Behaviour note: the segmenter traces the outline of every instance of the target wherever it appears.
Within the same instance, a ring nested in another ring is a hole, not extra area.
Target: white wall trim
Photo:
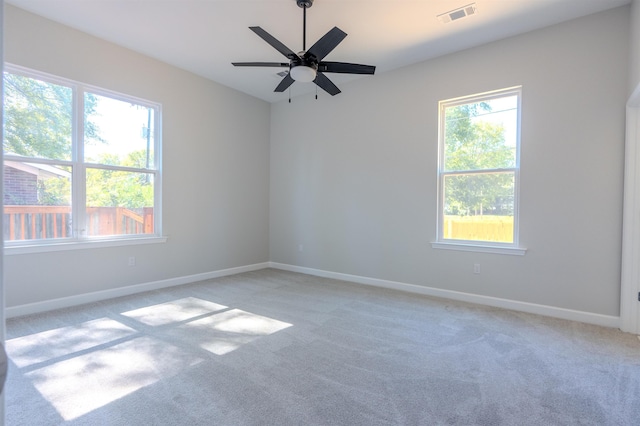
[[[620,317],[592,313],[549,306],[461,292],[386,280],[339,273],[285,264],[270,262],[270,267],[284,270],[357,283],[418,294],[455,300],[507,309],[557,318],[615,328],[620,328]]]
[[[143,292],[175,286],[247,272],[268,268],[270,264],[267,262],[255,264],[209,272],[190,275],[134,285],[101,291],[82,294],[61,298],[11,307],[5,308],[5,314],[7,318],[11,318],[26,315],[44,312],[57,309],[75,306]]]
[[[418,294],[473,303],[535,314],[614,328],[620,328],[620,317],[592,313],[486,296],[380,279],[340,273],[273,262],[266,262],[162,280],[72,296],[5,308],[6,317],[10,318],[33,314],[105,300],[159,289],[181,285],[268,268],[272,268],[378,287]]]
[[[167,242],[168,237],[164,236],[160,237],[136,236],[137,237],[114,238],[106,238],[91,241],[87,240],[81,241],[77,240],[53,243],[42,241],[29,241],[11,245],[10,243],[5,245],[4,255],[8,256],[28,254],[72,250],[84,250],[96,248],[127,246],[135,245],[163,243]]]
[[[517,255],[522,256],[526,254],[527,249],[518,247],[505,247],[476,244],[468,244],[453,242],[432,242],[431,244],[433,249],[440,249],[460,251],[480,252],[507,255]]]
[[[3,271],[4,259],[4,244],[3,239],[0,242],[0,331],[0,344],[4,345],[6,336],[5,327],[6,320],[4,277]],[[0,71],[4,70],[4,24],[4,0],[0,0]],[[6,386],[3,386],[3,389],[0,393],[0,426],[5,424],[5,391]],[[3,194],[3,176],[0,174],[0,194]],[[3,195],[0,199],[0,211],[4,212],[3,205]],[[0,215],[0,229],[4,229],[3,224],[3,219],[4,215]],[[3,154],[3,150],[0,150],[0,163],[4,164]],[[3,122],[3,108],[0,108],[0,122]],[[0,93],[3,93],[3,82],[0,80]],[[2,142],[2,134],[0,134],[0,142]]]
[[[640,264],[638,260],[640,255],[640,219],[639,215],[640,203],[640,150],[637,143],[640,138],[638,130],[640,118],[640,84],[628,100],[626,114],[625,160],[623,217],[620,307],[620,327],[622,331],[640,334],[640,315],[638,297],[640,290]]]

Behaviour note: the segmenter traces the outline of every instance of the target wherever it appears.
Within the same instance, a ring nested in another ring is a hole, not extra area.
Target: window
[[[160,222],[160,108],[158,104],[14,66],[7,65],[4,74],[4,216],[3,236],[7,247],[26,245],[46,245],[75,242],[140,239],[161,235]]]
[[[439,188],[438,207],[438,242],[470,246],[488,246],[500,248],[516,248],[518,244],[518,196],[520,120],[520,109],[521,87],[502,90],[439,102],[439,156],[438,179]]]

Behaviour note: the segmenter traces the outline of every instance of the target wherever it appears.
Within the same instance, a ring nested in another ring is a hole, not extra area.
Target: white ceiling
[[[247,28],[251,26],[260,26],[294,51],[302,50],[302,25],[303,13],[294,0],[6,0],[10,4],[136,51],[270,102],[286,99],[289,94],[273,92],[281,77],[277,77],[278,68],[235,68],[230,63],[248,61],[287,62],[286,58]],[[333,27],[337,26],[349,35],[327,56],[326,60],[377,65],[377,74],[438,56],[629,3],[632,0],[476,0],[477,14],[444,25],[435,16],[473,2],[473,0],[316,0],[307,12],[307,48]],[[375,76],[353,76],[341,74],[327,74],[338,87],[353,78],[375,78]],[[314,84],[295,83],[291,88],[291,96],[314,91]]]

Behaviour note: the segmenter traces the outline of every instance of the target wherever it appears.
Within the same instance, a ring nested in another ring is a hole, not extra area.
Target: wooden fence
[[[5,240],[22,240],[60,238],[72,237],[71,224],[71,208],[67,206],[53,206],[19,205],[17,206],[4,206],[4,228],[3,233]],[[153,207],[144,207],[141,214],[122,207],[88,207],[86,211],[86,220],[87,226],[86,235],[93,236],[98,236],[132,234],[150,234],[154,232],[153,217]]]
[[[488,216],[445,216],[443,231],[445,239],[471,240],[474,241],[488,241],[513,243],[513,217],[507,216]]]
[[[6,240],[22,240],[56,238],[64,238],[72,236],[71,227],[71,209],[67,206],[53,206],[19,205],[19,206],[4,206],[4,230],[3,235]],[[86,235],[97,236],[135,234],[150,234],[154,232],[152,207],[144,207],[141,214],[122,207],[89,207],[86,212],[87,216],[87,226]],[[513,242],[513,217],[505,216],[445,216],[443,230],[445,239],[497,241],[495,242]]]

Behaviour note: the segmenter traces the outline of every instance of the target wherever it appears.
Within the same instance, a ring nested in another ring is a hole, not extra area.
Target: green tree
[[[94,207],[118,206],[133,209],[145,207],[150,207],[154,205],[154,192],[152,184],[145,173],[136,173],[93,168],[89,168],[87,172],[87,205]],[[147,153],[143,150],[131,152],[122,162],[113,154],[100,156],[99,162],[103,164],[121,164],[128,167],[139,167],[145,163]]]
[[[504,126],[477,119],[480,115],[492,112],[490,104],[481,101],[481,103],[467,104],[446,108],[444,168],[446,172],[491,169],[503,169],[515,166],[515,150],[506,144]],[[462,215],[504,214],[513,215],[513,173],[462,174],[445,175],[445,214]]]
[[[70,179],[64,176],[56,177],[39,178],[37,183],[38,201],[40,205],[53,206],[66,206],[70,205],[71,189],[71,183]]]
[[[55,84],[16,74],[5,72],[4,77],[5,96],[4,103],[4,135],[3,146],[5,154],[39,158],[62,160],[71,160],[72,127],[73,119],[72,103],[73,91],[71,87]],[[93,122],[86,122],[85,132],[91,140],[98,143],[102,141],[99,135],[99,129]],[[85,100],[85,114],[89,115],[95,113],[97,98],[89,93]]]

